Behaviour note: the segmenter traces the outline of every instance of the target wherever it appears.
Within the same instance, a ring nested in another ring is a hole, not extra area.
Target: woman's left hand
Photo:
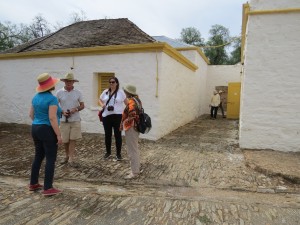
[[[61,136],[57,136],[57,144],[61,145],[63,143],[62,140]]]

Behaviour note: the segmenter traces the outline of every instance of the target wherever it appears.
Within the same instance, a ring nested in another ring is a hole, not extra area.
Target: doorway
[[[222,93],[218,95],[220,95],[220,100],[221,100],[224,112],[224,115],[226,115],[227,109],[227,102],[228,90],[228,86],[216,86],[215,89],[216,90],[218,91],[219,94],[221,90]],[[218,110],[218,114],[222,114],[221,111],[220,107]]]
[[[234,82],[232,83],[228,83],[228,87],[227,106],[227,118],[232,119],[239,119],[240,109],[240,99],[241,83],[239,82]]]

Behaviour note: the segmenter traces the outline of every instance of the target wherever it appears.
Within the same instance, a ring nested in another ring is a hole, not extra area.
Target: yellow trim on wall
[[[193,71],[195,71],[199,68],[198,67],[185,57],[181,54],[175,49],[166,43],[164,43],[164,45],[163,52],[167,54],[171,57],[173,58],[190,69]]]
[[[55,57],[68,57],[77,56],[94,55],[115,54],[145,52],[154,52],[161,51],[165,53],[176,60],[183,65],[192,70],[195,71],[199,68],[189,60],[182,55],[176,50],[169,45],[165,43],[151,43],[149,44],[140,44],[124,45],[104,46],[84,48],[77,48],[63,49],[44,51],[27,52],[13,53],[0,54],[0,60],[10,59],[27,58],[35,58],[40,57],[38,58]]]
[[[196,50],[199,54],[204,60],[207,64],[210,64],[210,61],[209,60],[202,51],[200,47],[196,47],[196,46],[194,47],[186,47],[176,48],[176,50],[181,51]]]
[[[248,14],[250,15],[267,14],[272,14],[289,13],[295,13],[300,12],[300,8],[289,8],[287,9],[281,9],[267,10],[263,10],[249,11]]]
[[[242,33],[241,52],[241,62],[244,63],[244,52],[246,36],[246,29],[249,15],[254,15],[273,14],[292,13],[298,13],[300,12],[300,8],[292,8],[282,9],[264,10],[258,10],[252,11],[250,10],[250,6],[248,3],[244,3],[246,4],[243,4],[243,8],[242,25]]]
[[[245,33],[246,35],[246,28],[248,21],[248,13],[250,9],[250,7],[248,3],[244,4],[243,3],[242,25],[242,31],[241,48],[241,62],[243,65],[244,61],[244,50],[246,37]]]
[[[158,97],[158,90],[159,76],[159,67],[158,63],[159,63],[158,57],[158,53],[156,51],[156,92],[155,97]]]

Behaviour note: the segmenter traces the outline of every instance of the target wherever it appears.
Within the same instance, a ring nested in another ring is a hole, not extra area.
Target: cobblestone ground
[[[222,119],[216,120],[210,120],[205,117],[201,117],[180,128],[156,142],[144,140],[140,140],[141,159],[144,171],[139,178],[131,181],[126,181],[122,178],[129,172],[129,164],[126,154],[126,146],[123,144],[123,161],[103,160],[104,150],[104,136],[99,134],[83,134],[83,140],[76,146],[80,165],[78,169],[57,163],[55,174],[54,186],[64,190],[61,195],[50,197],[43,197],[40,192],[32,193],[27,190],[28,180],[33,153],[33,144],[30,138],[30,126],[0,123],[0,224],[104,224],[144,225],[149,224],[165,225],[236,224],[270,225],[277,224],[300,224],[300,186],[276,176],[270,177],[254,170],[246,166],[244,155],[238,146],[238,121]],[[64,156],[62,147],[59,149],[58,163]]]

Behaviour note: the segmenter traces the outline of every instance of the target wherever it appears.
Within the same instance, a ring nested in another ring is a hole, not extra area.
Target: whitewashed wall
[[[0,65],[1,95],[0,102],[2,106],[0,112],[0,121],[5,122],[25,124],[31,124],[28,114],[31,100],[35,93],[35,88],[37,85],[36,77],[41,73],[48,72],[56,77],[62,77],[73,65],[75,77],[81,82],[75,83],[75,87],[82,91],[86,108],[81,112],[82,122],[82,129],[84,132],[97,133],[104,133],[103,128],[98,119],[97,115],[98,111],[97,100],[97,83],[96,74],[103,72],[112,72],[118,77],[122,86],[129,83],[137,86],[137,91],[141,98],[146,112],[151,116],[152,120],[153,128],[149,134],[140,137],[155,140],[190,121],[200,115],[201,101],[199,101],[199,90],[205,86],[204,82],[200,85],[200,73],[205,77],[205,67],[199,72],[194,72],[164,53],[129,53],[122,54],[85,56],[67,57],[6,60],[0,60]],[[63,87],[64,83],[62,82],[57,85],[57,89]],[[158,87],[156,81],[157,72],[158,66]],[[156,97],[156,85],[158,88],[158,97]]]
[[[201,115],[201,89],[205,89],[205,83],[201,82],[206,76],[206,65],[204,61],[196,51],[194,51],[189,54],[193,55],[196,62],[203,64],[202,69],[198,64],[199,69],[195,72],[178,63],[176,60],[165,54],[161,55],[162,59],[159,68],[160,73],[159,84],[159,114],[161,119],[159,124],[160,134],[158,135],[162,136],[183,125],[191,121]],[[185,52],[186,56],[190,53]]]
[[[103,128],[98,119],[97,114],[98,113],[97,106],[97,99],[95,99],[97,87],[96,86],[96,75],[93,73],[102,72],[110,72],[115,73],[115,76],[119,79],[121,87],[129,83],[134,85],[137,87],[137,91],[144,103],[145,111],[152,117],[153,129],[146,137],[150,139],[157,139],[157,124],[160,118],[156,116],[156,112],[155,110],[158,106],[158,102],[155,96],[156,68],[156,57],[154,53],[129,53],[127,54],[83,57],[77,58],[75,62],[83,66],[74,66],[77,68],[75,73],[84,75],[87,74],[91,77],[84,83],[86,84],[80,89],[85,90],[84,92],[87,109],[82,114],[83,121],[82,122],[84,131],[92,133],[96,133],[99,132],[104,133]],[[93,92],[91,89],[93,86]]]
[[[270,149],[282,151],[300,151],[300,94],[299,90],[300,84],[299,68],[300,50],[300,41],[299,43],[300,31],[299,27],[300,21],[300,13],[294,13],[250,15],[248,21],[246,42],[243,92],[242,93],[242,103],[240,123],[240,147],[244,148],[263,149]],[[300,0],[280,0],[266,1],[252,0],[250,3],[251,10],[288,9],[289,8],[300,8]]]
[[[141,97],[145,102],[144,106],[146,111],[153,117],[153,131],[147,135],[151,139],[156,139],[158,118],[155,109],[158,108],[158,102],[155,96],[156,68],[156,61],[155,54],[137,53],[131,54],[89,56],[74,57],[74,71],[75,77],[81,82],[75,83],[75,87],[82,91],[86,108],[81,112],[82,120],[82,130],[85,132],[97,133],[99,132],[103,133],[103,128],[98,119],[97,115],[98,109],[97,105],[96,72],[112,72],[119,78],[122,87],[126,83],[131,83],[137,86],[138,91]],[[32,124],[28,116],[31,99],[35,93],[35,88],[37,85],[36,76],[43,72],[48,72],[54,76],[61,77],[67,72],[72,64],[72,58],[68,57],[60,57],[56,58],[42,58],[15,60],[0,60],[0,65],[1,95],[0,102],[2,106],[0,112],[0,122],[9,122],[25,124]],[[64,83],[62,81],[57,87],[57,89],[62,87]]]
[[[206,62],[198,52],[193,50],[187,50],[189,51],[184,50],[186,51],[180,51],[182,55],[183,55],[192,62],[196,65],[198,66],[198,70],[195,73],[197,80],[196,87],[197,92],[195,96],[195,104],[198,109],[198,116],[202,115],[206,113],[206,92],[207,86],[206,88],[207,80],[208,66]]]
[[[218,66],[212,65],[208,66],[207,80],[206,87],[206,101],[205,106],[206,104],[205,111],[206,113],[210,113],[210,108],[208,107],[210,103],[210,101],[216,86],[228,86],[228,83],[235,82],[241,82],[241,67],[240,63],[235,65],[216,65]]]

